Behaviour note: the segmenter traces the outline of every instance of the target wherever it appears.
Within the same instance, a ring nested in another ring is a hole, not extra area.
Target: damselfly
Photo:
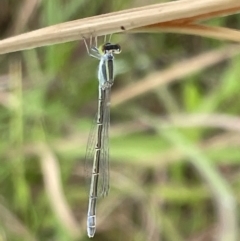
[[[109,186],[109,156],[108,135],[110,119],[110,98],[111,88],[114,82],[114,54],[118,54],[122,51],[120,45],[107,42],[98,48],[97,47],[97,42],[95,39],[96,45],[93,47],[91,46],[92,40],[90,42],[90,49],[85,40],[84,41],[89,55],[100,60],[98,68],[99,93],[98,100],[98,107],[95,133],[89,136],[88,144],[87,147],[86,162],[92,161],[91,181],[89,195],[89,201],[87,217],[87,232],[89,237],[93,237],[95,233],[96,229],[96,210],[97,198],[100,196],[105,196],[108,194]]]

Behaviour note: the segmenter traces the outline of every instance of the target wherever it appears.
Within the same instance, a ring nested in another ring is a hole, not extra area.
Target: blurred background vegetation
[[[175,241],[238,240],[237,228],[240,176],[240,117],[240,106],[239,57],[227,57],[229,44],[216,40],[170,33],[166,34],[117,34],[112,36],[112,42],[118,42],[122,47],[122,53],[116,57],[116,77],[112,95],[110,139],[110,151],[111,189],[108,197],[99,201],[97,209],[98,220],[95,240],[158,240]],[[84,161],[87,139],[97,107],[97,71],[98,61],[88,56],[83,41],[77,41],[0,56],[0,182],[0,240],[70,240],[88,240],[86,233],[86,217],[89,186],[85,184]],[[33,0],[18,1],[12,0],[0,0],[0,31],[2,39],[10,36],[64,22],[115,11],[146,5],[146,1],[62,0],[41,1]],[[216,63],[190,75],[161,84],[161,71],[175,71],[171,66],[176,66],[184,61],[189,61],[189,69],[193,60],[202,54],[207,54],[213,51],[226,51]],[[236,28],[240,25],[240,17],[235,15],[208,21],[208,24]],[[148,89],[148,80],[154,77],[159,82],[159,86],[133,98],[129,97],[135,85]],[[121,99],[117,101],[118,90],[122,92]],[[158,3],[162,1],[147,1],[147,4]],[[104,39],[99,37],[99,43]]]

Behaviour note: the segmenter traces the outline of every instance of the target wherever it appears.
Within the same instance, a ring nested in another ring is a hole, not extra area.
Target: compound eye
[[[110,50],[111,50],[112,44],[110,43],[106,43],[102,45],[102,49],[101,49],[103,53],[105,53]]]
[[[116,44],[115,47],[116,47],[114,51],[115,54],[117,54],[121,53],[122,50],[120,45],[118,44]]]
[[[121,48],[119,44],[115,44],[107,43],[105,44],[101,47],[101,51],[104,53],[111,52],[115,54],[119,54],[121,52]]]

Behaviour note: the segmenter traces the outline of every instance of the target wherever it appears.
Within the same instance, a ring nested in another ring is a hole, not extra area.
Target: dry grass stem
[[[225,40],[229,41],[240,42],[240,31],[232,29],[221,27],[210,26],[197,24],[184,24],[180,25],[176,23],[173,23],[169,24],[160,24],[133,30],[132,32],[139,33],[139,32],[146,33],[150,33],[150,32],[154,33],[165,32],[176,33],[193,35],[212,38],[220,40]]]
[[[226,59],[230,58],[239,54],[240,50],[240,46],[233,45],[219,50],[214,50],[210,52],[204,53],[196,57],[189,58],[186,60],[176,64],[169,68],[165,70],[161,70],[154,73],[150,74],[145,78],[142,81],[136,82],[120,90],[113,93],[112,98],[112,106],[116,106],[125,102],[140,95],[145,94],[149,91],[157,90],[155,88],[177,81],[186,76],[202,70],[220,62]]]
[[[35,11],[36,9],[40,4],[40,1],[42,0],[25,0],[21,5],[21,10],[16,14],[18,14],[14,20],[12,28],[10,30],[13,34],[17,34],[21,32],[25,25],[26,27],[27,23]]]
[[[36,241],[37,239],[31,233],[15,215],[2,204],[0,204],[0,210],[1,226],[3,226],[7,232],[14,233],[12,234],[16,235],[23,240],[30,241]],[[1,239],[1,235],[0,237]]]
[[[183,127],[187,128],[198,127],[215,128],[219,128],[223,129],[227,131],[231,131],[240,132],[240,118],[236,116],[231,116],[222,114],[218,114],[214,113],[216,114],[189,114],[183,115],[185,114],[175,115],[169,116],[167,120],[163,121],[159,120],[159,123],[161,123],[162,128],[173,127]]]
[[[52,152],[45,144],[41,144],[43,145],[33,149],[38,150],[38,155],[40,156],[43,176],[46,190],[52,209],[55,213],[59,221],[68,231],[73,237],[79,235],[79,226],[70,208],[67,203],[61,183],[60,170],[59,165],[54,154]]]
[[[83,37],[87,38],[91,36],[99,36],[107,34],[125,32],[148,25],[159,23],[174,21],[182,21],[186,19],[192,19],[196,20],[199,16],[203,17],[204,16],[209,17],[213,13],[223,13],[227,9],[233,9],[238,13],[240,6],[240,2],[237,0],[180,0],[166,3],[151,5],[143,7],[106,14],[64,23],[48,27],[10,38],[0,41],[0,54],[12,52],[60,43],[82,39]]]

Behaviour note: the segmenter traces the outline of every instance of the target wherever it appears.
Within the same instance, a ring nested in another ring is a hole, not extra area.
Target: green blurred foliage
[[[198,240],[211,240],[218,220],[216,212],[216,196],[238,198],[240,157],[239,140],[234,131],[212,127],[192,126],[188,118],[192,115],[206,113],[215,113],[237,118],[240,110],[239,56],[176,82],[163,86],[111,109],[110,154],[111,168],[111,191],[108,197],[98,203],[98,225],[95,240],[165,240],[169,241],[194,240],[198,237],[205,237]],[[85,229],[88,195],[88,191],[85,187],[84,162],[87,139],[97,107],[97,61],[87,55],[83,41],[77,41],[0,56],[0,84],[2,97],[0,108],[0,164],[0,240],[70,240],[88,240]],[[117,74],[113,88],[113,92],[140,81],[154,71],[163,70],[174,64],[204,52],[223,47],[228,44],[217,40],[185,35],[158,33],[160,34],[117,34],[112,36],[112,41],[120,43],[123,50],[120,56],[116,56]],[[118,1],[55,0],[51,1],[41,1],[21,33],[63,22],[144,5],[144,2],[132,1]],[[75,238],[53,208],[52,201],[58,204],[59,200],[51,200],[45,183],[46,174],[42,165],[44,153],[41,148],[36,150],[40,143],[44,143],[55,157],[59,166],[63,192],[73,216],[79,222],[79,233]],[[6,9],[5,18],[1,18],[2,38],[7,37],[21,8],[15,1],[3,1],[0,5]],[[235,16],[207,21],[211,25],[232,27],[239,26],[240,17]],[[168,118],[179,114],[186,115],[186,124],[183,128],[166,125]],[[22,77],[15,74],[15,67],[21,62]]]

